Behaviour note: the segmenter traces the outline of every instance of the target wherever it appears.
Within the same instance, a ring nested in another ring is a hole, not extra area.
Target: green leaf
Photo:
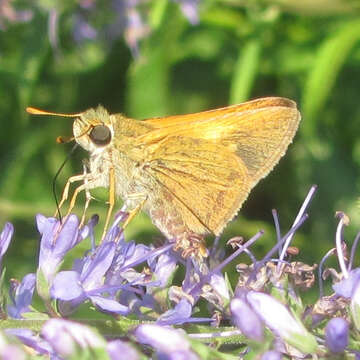
[[[153,1],[149,17],[149,22],[152,28],[156,29],[161,26],[161,24],[163,21],[166,14],[167,7],[168,3],[168,0],[158,0],[154,2]]]
[[[315,62],[306,82],[304,90],[303,105],[303,114],[306,121],[303,122],[302,130],[308,136],[315,136],[316,130],[316,118],[325,105],[330,95],[340,71],[355,44],[360,38],[360,20],[355,20],[347,23],[334,34],[331,35],[322,45],[315,56]]]
[[[78,347],[80,348],[76,351],[70,356],[65,357],[65,359],[74,360],[91,360],[95,359],[102,360],[109,360],[110,358],[105,348],[82,348]]]
[[[27,27],[27,31],[24,34],[22,45],[22,50],[17,63],[16,64],[16,73],[18,77],[18,89],[19,107],[25,109],[29,104],[35,82],[37,81],[49,48],[49,44],[47,36],[47,19],[44,15],[39,15],[34,18],[32,27]],[[21,119],[24,122],[29,120],[29,117],[24,115]]]
[[[102,334],[102,336],[115,338],[125,336],[129,334],[133,330],[141,323],[139,320],[134,320],[128,317],[120,316],[118,320],[114,320],[110,318],[105,320],[101,319],[77,319],[80,323],[96,328],[98,332]]]
[[[177,43],[185,22],[178,15],[178,9],[175,5],[167,7],[166,17],[159,28],[144,42],[140,50],[140,57],[133,64],[130,68],[128,75],[127,114],[133,117],[141,119],[156,116],[167,115],[170,101],[170,66],[176,50],[175,44]]]
[[[8,319],[0,321],[0,329],[9,329],[9,328],[13,329],[24,328],[29,329],[35,332],[39,332],[40,331],[47,320],[39,320],[11,319]]]
[[[258,67],[260,59],[261,47],[261,42],[257,39],[253,39],[247,42],[245,46],[241,47],[238,59],[235,68],[230,91],[230,104],[240,103],[248,99],[250,95],[252,89],[254,85],[256,75],[258,71]]]
[[[45,321],[50,319],[49,315],[45,313],[35,312],[35,311],[33,312],[27,312],[22,314],[22,317],[27,320],[41,320]]]
[[[218,351],[215,349],[198,341],[194,340],[191,340],[191,345],[192,347],[200,357],[203,360],[232,360],[239,359],[239,357],[234,355],[228,354]]]
[[[5,311],[7,303],[7,292],[4,286],[4,282],[5,278],[6,268],[5,268],[1,271],[0,282],[0,317],[2,316],[6,316],[5,313]]]

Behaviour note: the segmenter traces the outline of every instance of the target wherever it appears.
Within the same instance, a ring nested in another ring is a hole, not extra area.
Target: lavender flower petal
[[[210,280],[210,284],[217,293],[224,299],[229,300],[230,298],[229,292],[224,276],[220,273],[215,273],[211,275]]]
[[[21,318],[23,313],[30,311],[29,307],[31,304],[36,282],[36,278],[35,274],[31,273],[25,276],[20,284],[16,284],[12,291],[11,299],[12,299],[14,305],[8,305],[8,315],[14,318]]]
[[[4,343],[0,348],[0,358],[4,360],[24,360],[28,359],[27,355],[21,349],[21,348],[13,344],[6,344]]]
[[[193,353],[194,352],[187,350],[189,351],[176,351],[169,353],[158,353],[157,355],[157,359],[160,360],[199,360],[198,356]]]
[[[181,9],[183,13],[188,20],[192,25],[195,25],[199,23],[198,6],[198,0],[175,0],[180,3]]]
[[[175,306],[175,308],[167,311],[160,316],[156,322],[156,323],[160,325],[181,324],[188,321],[191,316],[192,312],[192,305],[185,299],[181,299],[179,303]]]
[[[349,325],[347,321],[342,318],[332,318],[328,323],[325,329],[325,339],[327,347],[334,353],[342,353],[348,345],[349,339]]]
[[[137,339],[140,343],[150,345],[158,351],[157,358],[165,360],[180,360],[184,359],[193,360],[198,360],[198,357],[190,350],[190,344],[184,335],[178,330],[162,326],[149,324],[145,324],[137,327],[134,334]]]
[[[238,298],[234,298],[230,304],[230,310],[232,315],[232,319],[235,325],[240,329],[243,334],[251,339],[258,341],[262,341],[263,337],[263,324],[259,317],[243,299]]]
[[[355,327],[359,332],[360,328],[360,282],[358,282],[356,287],[352,294],[350,306],[350,310],[353,321]]]
[[[48,355],[53,354],[53,350],[51,346],[32,331],[28,329],[23,329],[18,328],[16,329],[6,329],[5,332],[10,335],[16,336],[22,343],[32,348],[38,352],[40,354],[44,355]]]
[[[283,359],[282,355],[278,351],[272,350],[266,352],[262,355],[261,360],[279,360]]]
[[[107,344],[107,350],[111,360],[124,360],[122,359],[131,360],[137,360],[139,359],[139,355],[137,351],[129,344],[123,341],[119,340],[115,340],[110,342]]]
[[[168,354],[172,352],[179,351],[185,351],[190,350],[190,344],[186,338],[181,331],[167,327],[158,325],[150,324],[144,324],[138,326],[135,331],[134,334],[137,339],[140,343],[149,345],[161,352]]]
[[[4,227],[0,235],[0,263],[3,256],[7,250],[11,240],[14,232],[14,228],[12,224],[8,222],[7,222]]]
[[[83,17],[79,15],[75,15],[74,18],[74,23],[73,34],[75,42],[80,43],[84,42],[86,40],[92,40],[96,38],[97,37],[97,33],[96,29],[89,24]]]
[[[176,268],[177,261],[175,257],[168,253],[161,254],[158,258],[154,271],[155,276],[156,280],[160,281],[159,287],[165,287],[167,284],[169,279],[173,274]]]
[[[254,291],[251,291],[247,294],[246,299],[251,307],[268,327],[277,335],[293,346],[306,353],[312,353],[316,351],[317,347],[317,343],[313,335],[307,331],[301,322],[293,317],[285,306],[268,294]]]
[[[333,289],[337,295],[342,296],[346,298],[350,298],[352,296],[353,292],[357,285],[360,281],[360,268],[356,268],[356,269],[350,271],[348,277],[333,285]]]
[[[37,214],[36,218],[38,229],[42,236],[40,246],[39,265],[48,282],[51,282],[53,276],[56,272],[64,257],[67,252],[83,239],[79,233],[79,223],[78,219],[75,215],[71,215],[66,219],[64,224],[61,225],[59,221],[54,218],[47,218],[40,214]]]
[[[127,315],[130,311],[130,310],[127,306],[123,305],[116,301],[111,299],[100,296],[89,296],[93,304],[100,308],[101,310],[122,315]]]
[[[90,290],[94,288],[103,282],[103,277],[111,265],[112,264],[115,253],[116,244],[113,242],[107,242],[101,244],[97,249],[94,257],[90,255],[87,262],[84,266],[83,271],[81,275],[81,280],[83,284],[83,288],[86,290]]]
[[[94,330],[84,325],[61,319],[52,319],[47,321],[43,327],[41,333],[42,337],[47,340],[59,355],[63,357],[68,357],[75,354],[78,348],[84,349],[89,348],[106,348],[106,341]]]
[[[80,276],[77,272],[73,271],[62,271],[55,276],[51,289],[51,296],[54,298],[63,300],[68,301],[79,298],[82,295],[84,295],[84,291],[80,283]]]

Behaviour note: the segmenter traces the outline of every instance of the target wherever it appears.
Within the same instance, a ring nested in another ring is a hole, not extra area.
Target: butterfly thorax
[[[148,191],[147,187],[152,186],[144,178],[143,168],[146,162],[146,154],[141,145],[137,144],[135,140],[152,129],[152,126],[140,121],[125,117],[121,114],[110,115],[103,107],[100,106],[95,109],[91,109],[85,112],[78,118],[74,121],[73,130],[75,138],[79,145],[89,152],[89,174],[93,181],[92,187],[109,187],[109,179],[110,169],[114,169],[115,177],[115,193],[125,201],[128,201],[129,208],[136,207],[136,200],[131,200],[134,194],[140,194]],[[98,129],[103,130],[104,135],[98,139],[92,135]]]

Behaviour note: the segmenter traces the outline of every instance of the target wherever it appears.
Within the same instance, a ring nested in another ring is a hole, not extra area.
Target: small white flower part
[[[251,307],[272,331],[288,343],[305,353],[312,353],[316,351],[317,343],[314,336],[308,332],[301,322],[294,317],[284,305],[269,295],[264,293],[254,291],[250,291],[247,295],[247,299]]]

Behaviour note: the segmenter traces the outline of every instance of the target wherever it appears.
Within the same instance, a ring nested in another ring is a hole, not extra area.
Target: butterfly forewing
[[[146,171],[154,177],[159,185],[160,197],[166,197],[164,192],[169,192],[175,200],[177,209],[183,216],[183,221],[189,225],[190,230],[199,233],[211,232],[217,234],[221,231],[224,225],[224,219],[231,219],[234,215],[242,202],[246,197],[250,187],[247,182],[248,176],[247,170],[241,159],[236,156],[223,147],[213,142],[206,140],[181,137],[172,137],[147,159],[149,166]]]
[[[196,218],[203,228],[216,234],[220,233],[226,223],[234,217],[256,183],[270,171],[284,154],[296,131],[300,120],[300,115],[292,101],[280,98],[268,98],[220,109],[195,114],[165,118],[163,122],[161,118],[145,120],[156,128],[135,140],[149,150],[146,160],[149,165],[147,171],[155,178],[161,189],[168,191],[177,199],[177,206],[186,208],[195,219],[188,224],[194,223]]]

